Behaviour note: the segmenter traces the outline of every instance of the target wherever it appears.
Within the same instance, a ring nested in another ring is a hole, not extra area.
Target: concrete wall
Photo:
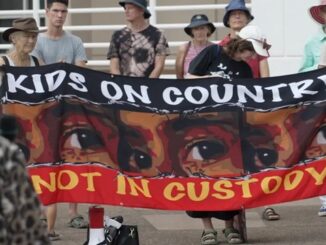
[[[318,5],[319,1],[317,0],[252,0],[252,12],[256,19],[252,22],[261,27],[272,45],[271,52],[271,57],[269,60],[272,76],[295,73],[298,71],[301,62],[305,41],[318,32],[320,25],[311,18],[308,9],[314,5]]]

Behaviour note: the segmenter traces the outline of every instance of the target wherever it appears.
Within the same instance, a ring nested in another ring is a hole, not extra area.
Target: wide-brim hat
[[[210,36],[216,29],[216,27],[211,23],[206,15],[202,14],[197,14],[192,17],[189,25],[184,28],[184,30],[188,35],[192,37],[192,28],[198,27],[201,26],[207,25],[210,30]]]
[[[252,16],[249,10],[245,5],[245,4],[244,0],[231,0],[229,4],[226,6],[225,10],[226,12],[223,18],[223,23],[226,27],[230,27],[228,23],[231,11],[238,10],[244,11],[248,17],[250,21],[254,19],[254,16]]]
[[[251,42],[256,53],[261,56],[267,57],[269,56],[269,52],[268,51],[271,47],[271,45],[267,43],[267,41],[265,37],[259,28],[256,26],[248,25],[250,26],[246,26],[243,28],[241,30],[238,34],[239,37],[246,40]]]
[[[13,20],[11,29],[9,28],[3,32],[2,37],[5,41],[10,42],[9,38],[12,33],[19,31],[30,32],[37,33],[47,31],[45,30],[39,30],[35,19],[33,18],[21,18]]]
[[[125,4],[133,4],[143,9],[144,11],[144,18],[147,19],[151,16],[151,14],[147,8],[148,5],[146,0],[123,0],[119,1],[119,4],[124,8],[125,8]]]
[[[326,25],[325,19],[322,15],[322,8],[325,7],[326,7],[326,0],[321,0],[320,3],[320,5],[312,6],[309,10],[310,13],[313,19],[319,23],[324,25],[325,23]]]

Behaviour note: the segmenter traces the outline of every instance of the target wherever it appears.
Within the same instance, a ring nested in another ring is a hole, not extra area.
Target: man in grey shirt
[[[78,37],[74,35],[63,30],[63,26],[67,16],[68,10],[68,4],[69,0],[47,0],[47,5],[46,14],[48,22],[47,26],[48,28],[46,32],[39,35],[36,46],[33,52],[33,54],[43,61],[46,64],[61,62],[71,63],[80,66],[85,66],[87,59],[85,50],[83,46],[82,40]]]
[[[87,61],[86,53],[81,39],[78,37],[63,30],[63,26],[67,17],[69,0],[47,0],[47,6],[46,10],[47,24],[48,29],[41,37],[39,34],[35,50],[34,48],[33,54],[46,64],[61,62],[65,62],[84,67]],[[47,207],[47,221],[49,236],[52,240],[56,240],[60,239],[60,234],[55,233],[54,229],[56,218],[57,208],[56,203]],[[85,228],[88,226],[88,222],[82,216],[78,214],[76,203],[70,203],[69,206],[70,226],[76,228]]]

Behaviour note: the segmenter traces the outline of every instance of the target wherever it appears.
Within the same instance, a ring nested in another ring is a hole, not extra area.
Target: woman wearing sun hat
[[[203,14],[197,14],[192,17],[189,25],[184,28],[185,33],[191,37],[191,41],[185,43],[180,46],[177,52],[176,61],[175,65],[177,78],[182,80],[188,72],[189,65],[193,58],[197,56],[203,49],[213,44],[208,39],[216,29],[214,25],[209,20],[207,16]]]
[[[1,226],[0,236],[1,244],[42,244],[46,245],[51,243],[45,226],[40,218],[42,214],[41,204],[31,184],[28,180],[26,171],[22,164],[24,160],[22,156],[16,157],[11,164],[11,169],[10,174],[7,179],[6,188],[1,188],[2,193],[6,196],[6,189],[11,192],[1,201],[6,204],[1,207],[2,212],[1,216],[5,226]],[[6,30],[2,33],[2,38],[7,42],[12,43],[13,47],[7,55],[0,57],[0,65],[17,66],[35,66],[39,65],[38,59],[30,55],[36,44],[37,36],[40,31],[34,18],[21,18],[13,20],[11,27]],[[1,134],[11,141],[14,141],[17,131],[14,125],[16,121],[14,116],[1,117]],[[17,149],[15,148],[11,145],[10,149]],[[10,180],[16,180],[11,183]],[[19,187],[11,188],[18,185]]]
[[[299,71],[301,72],[310,71],[318,68],[319,59],[322,46],[326,43],[326,35],[325,28],[326,20],[325,22],[326,12],[326,0],[321,0],[319,5],[312,6],[309,10],[309,13],[314,20],[319,24],[320,24],[320,28],[319,32],[308,40],[305,45],[304,49],[304,53],[301,65]],[[325,217],[326,215],[326,206],[325,207]],[[326,201],[325,200],[325,205],[326,205]]]
[[[231,0],[225,9],[225,14],[223,20],[224,25],[230,29],[230,33],[218,44],[221,46],[225,46],[231,39],[236,38],[238,33],[254,19],[254,17],[246,6],[244,0]],[[268,61],[269,53],[264,52],[263,54],[255,53],[257,54],[246,61],[250,67],[252,71],[255,78],[268,77],[270,76],[269,66]],[[267,220],[276,220],[280,219],[280,215],[271,207],[265,207],[263,212],[262,217]],[[262,39],[261,42],[263,42],[267,50],[272,46],[267,43],[267,40],[261,34]],[[249,28],[246,32],[250,31]]]
[[[325,61],[326,52],[326,0],[321,0],[319,5],[312,6],[309,10],[310,15],[315,21],[321,25],[320,31],[315,36],[311,37],[305,45],[304,50],[304,54],[302,64],[299,71],[302,72],[313,70],[322,67],[326,67],[326,59]],[[318,216],[322,217],[326,217],[326,196],[320,196],[321,206],[318,212]]]
[[[218,45],[223,46],[231,40],[231,39],[236,37],[238,32],[240,32],[242,28],[248,25],[254,18],[249,10],[246,6],[244,0],[231,0],[229,4],[226,7],[226,11],[223,20],[224,25],[230,29],[230,32]],[[270,76],[269,69],[269,65],[266,56],[258,55],[247,61],[251,68],[255,78],[266,77]]]
[[[190,64],[188,78],[196,78],[203,77],[220,76],[228,79],[243,78],[249,79],[253,77],[252,71],[250,67],[246,62],[247,59],[257,54],[264,56],[268,55],[268,46],[263,40],[263,34],[257,26],[246,26],[238,33],[237,37],[230,40],[226,45],[222,47],[218,45],[212,45],[204,49],[200,54],[196,56]],[[204,227],[201,239],[201,245],[214,245],[218,244],[217,232],[214,227],[212,222],[212,218],[220,219],[225,221],[224,236],[229,244],[238,244],[243,242],[240,232],[234,227],[234,216],[239,214],[239,210],[231,210],[229,211],[187,211],[188,215],[193,218],[200,218]],[[202,166],[201,171],[202,173],[208,175],[208,173]]]
[[[12,43],[13,47],[7,55],[0,57],[0,65],[6,64],[12,66],[35,66],[39,65],[39,60],[35,57],[29,54],[33,51],[36,44],[37,38],[38,33],[43,32],[39,30],[39,29],[34,18],[21,18],[13,20],[12,27],[4,31],[2,35],[3,39],[8,42]]]

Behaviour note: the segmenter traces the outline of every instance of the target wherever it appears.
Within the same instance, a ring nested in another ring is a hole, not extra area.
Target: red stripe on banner
[[[298,165],[288,169],[275,169],[262,172],[235,179],[222,178],[218,179],[193,177],[160,177],[156,178],[128,177],[117,171],[98,164],[66,164],[50,166],[42,165],[35,165],[28,168],[33,184],[44,205],[60,202],[69,202],[116,205],[132,207],[137,207],[172,210],[236,210],[242,208],[251,208],[278,203],[303,199],[326,194],[325,178],[326,174],[326,157],[309,163]]]

